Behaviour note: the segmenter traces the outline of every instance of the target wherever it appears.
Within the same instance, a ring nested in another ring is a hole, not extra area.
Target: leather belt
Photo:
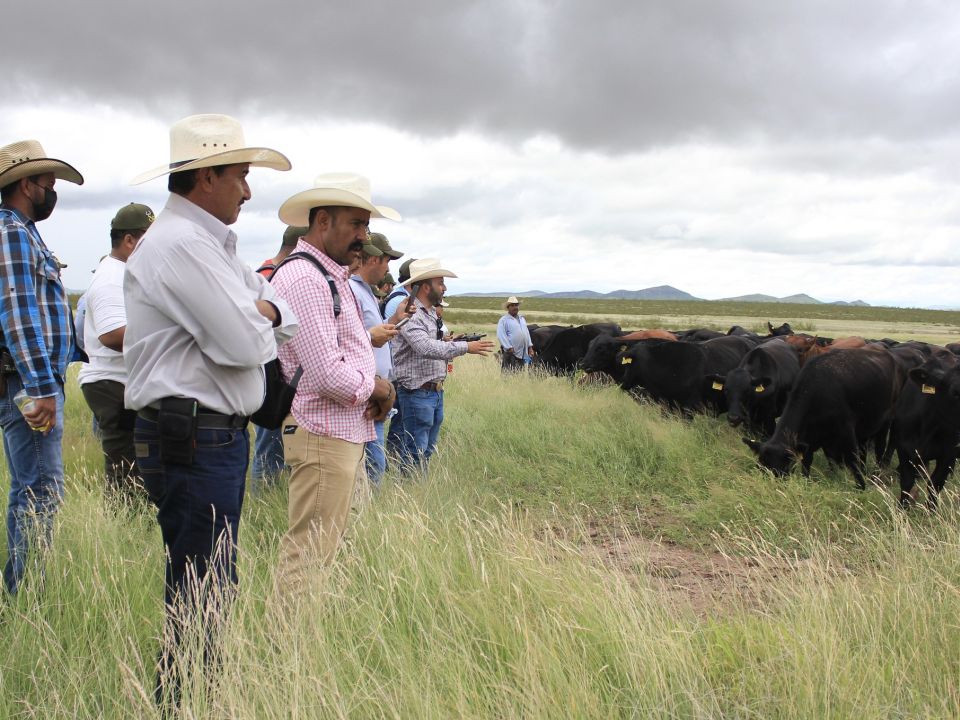
[[[245,429],[249,420],[248,416],[228,415],[212,410],[204,408],[199,408],[197,414],[197,427],[205,429]],[[157,422],[159,418],[159,410],[148,406],[138,411],[139,415],[148,421]]]
[[[421,385],[419,389],[432,391],[443,392],[443,380],[438,382],[428,382]]]

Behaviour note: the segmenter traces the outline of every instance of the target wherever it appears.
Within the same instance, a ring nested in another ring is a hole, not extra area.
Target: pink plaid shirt
[[[331,292],[326,278],[307,260],[294,260],[283,267],[271,282],[279,296],[285,300],[300,320],[300,329],[294,339],[284,345],[278,353],[285,379],[289,380],[298,366],[304,367],[291,412],[300,425],[315,434],[361,443],[376,439],[373,423],[362,416],[374,387],[375,363],[369,336],[363,325],[362,315],[349,284],[348,271],[301,238],[294,251],[308,253],[318,258],[333,278],[341,299],[341,314],[335,321]]]

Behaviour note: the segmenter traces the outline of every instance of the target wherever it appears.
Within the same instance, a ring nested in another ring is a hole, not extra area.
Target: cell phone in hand
[[[394,327],[397,329],[399,329],[409,322],[410,318],[409,316],[408,316],[401,319],[396,323]]]

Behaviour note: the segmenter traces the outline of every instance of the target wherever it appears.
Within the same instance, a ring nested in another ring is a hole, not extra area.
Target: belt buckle
[[[435,389],[435,391],[440,392],[442,392],[443,388],[443,381],[439,381],[439,382],[434,383]]]

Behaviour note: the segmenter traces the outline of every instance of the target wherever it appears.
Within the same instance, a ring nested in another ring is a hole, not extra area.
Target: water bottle
[[[34,409],[35,403],[35,399],[29,396],[24,388],[22,388],[14,395],[13,400],[22,414],[29,413]],[[31,426],[31,429],[38,432],[45,432],[52,427],[49,424],[41,426]]]

